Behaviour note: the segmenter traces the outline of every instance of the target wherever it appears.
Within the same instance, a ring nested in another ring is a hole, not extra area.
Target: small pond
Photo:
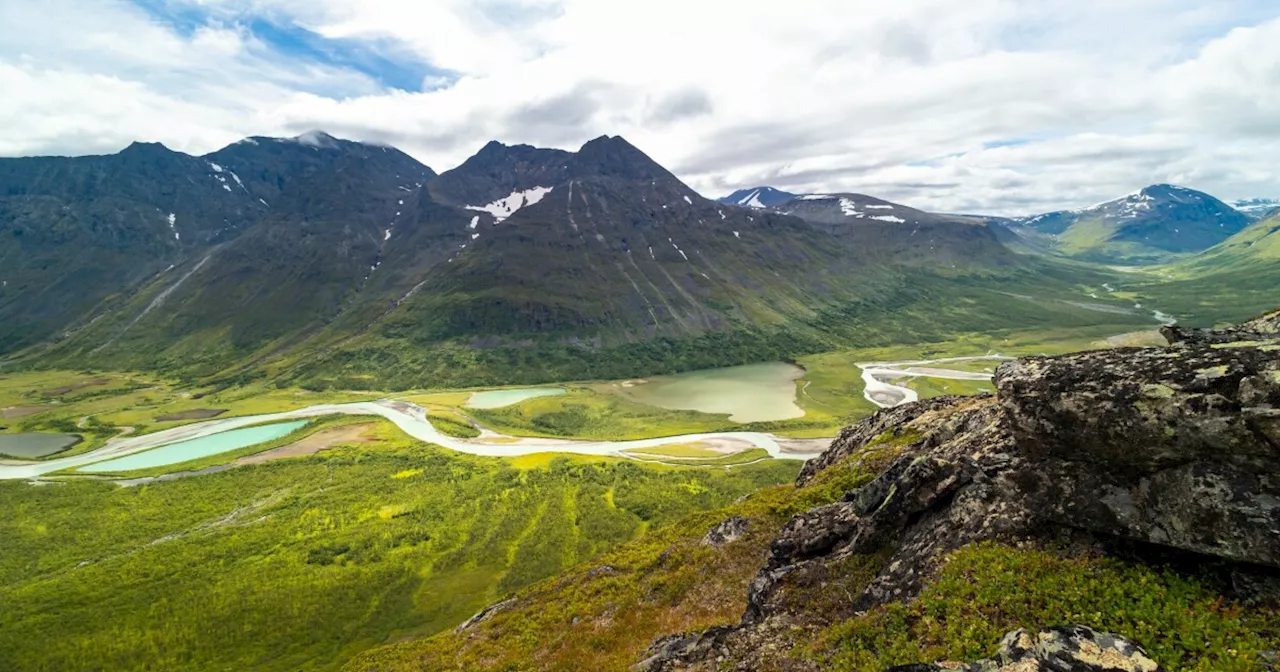
[[[789,364],[776,362],[698,371],[668,376],[655,377],[643,382],[623,387],[623,394],[639,402],[672,410],[694,410],[709,413],[728,413],[732,421],[744,423],[781,420],[802,417],[805,412],[796,405],[796,381],[805,374],[802,368]]]
[[[18,434],[0,434],[0,455],[23,459],[37,459],[47,457],[63,451],[80,442],[83,438],[77,435],[52,433],[20,433]]]
[[[180,463],[279,439],[307,424],[307,419],[289,422],[258,426],[228,431],[177,443],[170,444],[119,458],[82,467],[77,471],[94,473],[101,472],[119,472],[150,468]]]
[[[470,408],[487,409],[498,408],[512,405],[533,398],[563,395],[567,391],[560,388],[527,388],[525,389],[510,389],[486,391],[473,393],[464,406]]]

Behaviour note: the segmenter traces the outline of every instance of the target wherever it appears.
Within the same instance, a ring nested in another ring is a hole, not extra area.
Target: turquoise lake
[[[119,472],[170,465],[226,452],[279,439],[307,424],[307,419],[290,422],[266,425],[223,432],[160,447],[119,458],[82,467],[77,471],[84,472]]]
[[[504,407],[534,398],[550,396],[556,396],[565,394],[566,390],[559,388],[528,388],[520,389],[495,390],[473,393],[464,406],[471,408],[489,409]]]

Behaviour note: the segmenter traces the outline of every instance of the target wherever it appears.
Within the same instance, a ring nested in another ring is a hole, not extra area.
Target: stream
[[[736,439],[767,451],[771,457],[785,459],[810,459],[819,453],[808,450],[810,442],[789,440],[760,432],[725,432],[693,434],[629,441],[590,441],[502,436],[491,434],[475,439],[459,439],[442,434],[427,420],[425,410],[410,402],[391,400],[344,404],[323,404],[286,412],[211,420],[180,426],[141,436],[120,437],[110,440],[106,446],[85,454],[39,462],[0,462],[0,479],[29,479],[53,472],[87,465],[251,425],[334,414],[378,416],[387,419],[413,438],[472,455],[506,457],[552,452],[592,455],[611,455],[622,451],[704,441]]]
[[[923,377],[958,380],[989,381],[993,376],[987,373],[958,371],[928,366],[955,362],[988,360],[1002,362],[1017,359],[996,354],[992,355],[895,362],[873,362],[856,364],[862,371],[865,398],[880,408],[888,408],[920,400],[917,392],[907,387],[896,385],[889,381],[902,378]]]

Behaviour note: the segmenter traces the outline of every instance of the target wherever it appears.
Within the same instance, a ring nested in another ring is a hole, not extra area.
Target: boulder
[[[705,546],[717,548],[737,540],[747,533],[749,521],[741,516],[732,516],[709,530],[700,543]]]
[[[1126,639],[1117,635],[1099,632],[1087,627],[1078,625],[1051,628],[1034,635],[1023,629],[1009,633],[1002,641],[998,652],[994,657],[970,663],[947,662],[943,663],[906,665],[889,668],[888,672],[1159,672],[1163,669],[1139,647]]]

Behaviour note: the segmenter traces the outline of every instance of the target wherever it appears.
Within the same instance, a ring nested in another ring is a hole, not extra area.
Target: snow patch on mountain
[[[1251,198],[1253,199],[1237,200],[1231,204],[1235,209],[1246,214],[1257,216],[1263,216],[1268,214],[1280,207],[1280,199],[1264,198]]]
[[[553,187],[535,187],[521,191],[515,191],[506,197],[485,205],[473,206],[464,206],[469,210],[489,212],[497,222],[501,222],[522,208],[536,204],[552,191]],[[477,218],[473,220],[472,229],[478,220]]]

